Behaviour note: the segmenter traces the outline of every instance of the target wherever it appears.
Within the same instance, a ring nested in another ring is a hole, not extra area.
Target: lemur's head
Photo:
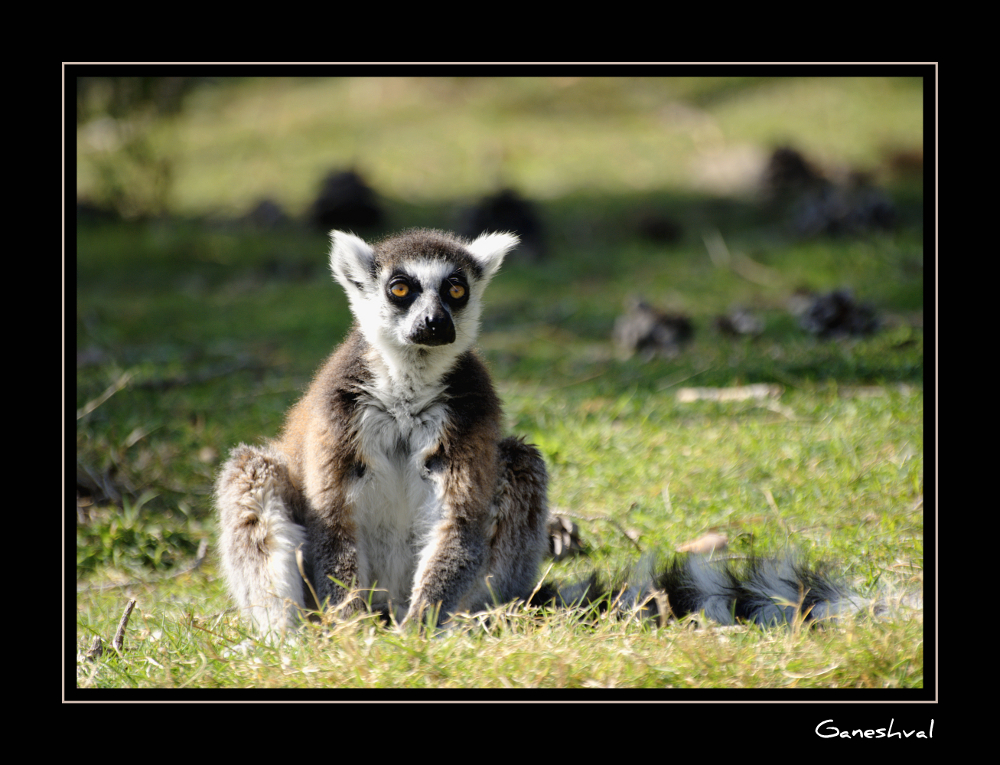
[[[484,289],[501,264],[506,253],[518,244],[518,238],[511,234],[485,234],[470,243],[444,231],[413,229],[371,245],[351,234],[332,230],[330,264],[334,276],[346,291],[352,311],[367,341],[384,353],[406,353],[408,348],[426,351],[439,348],[449,356],[456,356],[471,347],[477,336]]]

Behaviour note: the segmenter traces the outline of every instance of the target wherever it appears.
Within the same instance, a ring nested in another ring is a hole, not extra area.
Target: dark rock
[[[316,226],[325,231],[333,229],[346,229],[351,230],[378,227],[382,222],[384,216],[374,192],[356,172],[352,171],[330,173],[324,181],[320,192],[309,211],[309,219]]]

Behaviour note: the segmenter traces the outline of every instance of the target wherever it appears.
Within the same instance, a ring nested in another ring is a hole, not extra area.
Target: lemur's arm
[[[427,462],[432,479],[439,483],[445,516],[434,531],[434,537],[419,559],[407,620],[424,618],[426,609],[439,608],[439,621],[451,613],[482,571],[487,555],[490,529],[495,519],[490,517],[498,485],[501,407],[484,366],[473,353],[466,353],[446,379],[445,397],[449,408],[449,420],[437,450]]]

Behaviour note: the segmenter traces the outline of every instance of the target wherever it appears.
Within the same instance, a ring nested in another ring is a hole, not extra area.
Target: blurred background
[[[441,227],[473,237],[486,230],[515,231],[523,240],[489,290],[481,344],[507,402],[510,426],[540,444],[558,476],[573,438],[550,421],[599,410],[624,391],[650,396],[683,382],[704,387],[752,383],[804,386],[830,380],[849,385],[922,384],[924,79],[920,77],[515,77],[264,77],[67,77],[76,92],[76,270],[78,570],[100,565],[167,564],[197,547],[216,464],[234,443],[276,434],[284,412],[350,325],[347,303],[327,272],[328,229],[341,227],[371,239],[411,226]],[[130,544],[121,535],[140,507],[157,508],[168,521],[156,528],[134,523]],[[125,507],[126,514],[101,515],[104,506]]]
[[[167,216],[218,222],[251,220],[258,224],[322,222],[315,208],[332,173],[356,173],[356,227],[395,228],[413,205],[439,208],[461,223],[459,208],[507,189],[542,207],[586,194],[635,203],[660,192],[762,201],[761,196],[809,188],[818,176],[845,189],[853,184],[884,188],[910,181],[906,202],[919,190],[922,160],[923,99],[921,78],[274,78],[84,78],[77,85],[77,187],[81,215],[118,216],[128,220]],[[344,180],[338,188],[346,209],[352,186]],[[361,204],[362,187],[372,191],[371,205]],[[556,229],[557,239],[573,235]],[[775,159],[778,148],[790,153]]]

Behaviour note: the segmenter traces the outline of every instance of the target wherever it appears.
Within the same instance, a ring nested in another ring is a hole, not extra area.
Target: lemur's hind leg
[[[488,555],[485,567],[485,576],[477,587],[463,599],[462,609],[472,610],[529,597],[536,586],[539,568],[548,546],[547,474],[543,458],[537,449],[516,437],[509,437],[499,443],[499,455],[501,466],[497,490],[491,508],[491,523],[488,531]]]
[[[299,609],[307,604],[304,584],[296,558],[296,549],[302,546],[305,553],[306,532],[295,516],[304,501],[300,492],[291,482],[283,455],[271,447],[248,446],[242,443],[232,451],[217,480],[216,497],[221,529],[220,542],[222,565],[230,592],[241,609],[246,609],[262,634],[280,635],[297,622]]]

